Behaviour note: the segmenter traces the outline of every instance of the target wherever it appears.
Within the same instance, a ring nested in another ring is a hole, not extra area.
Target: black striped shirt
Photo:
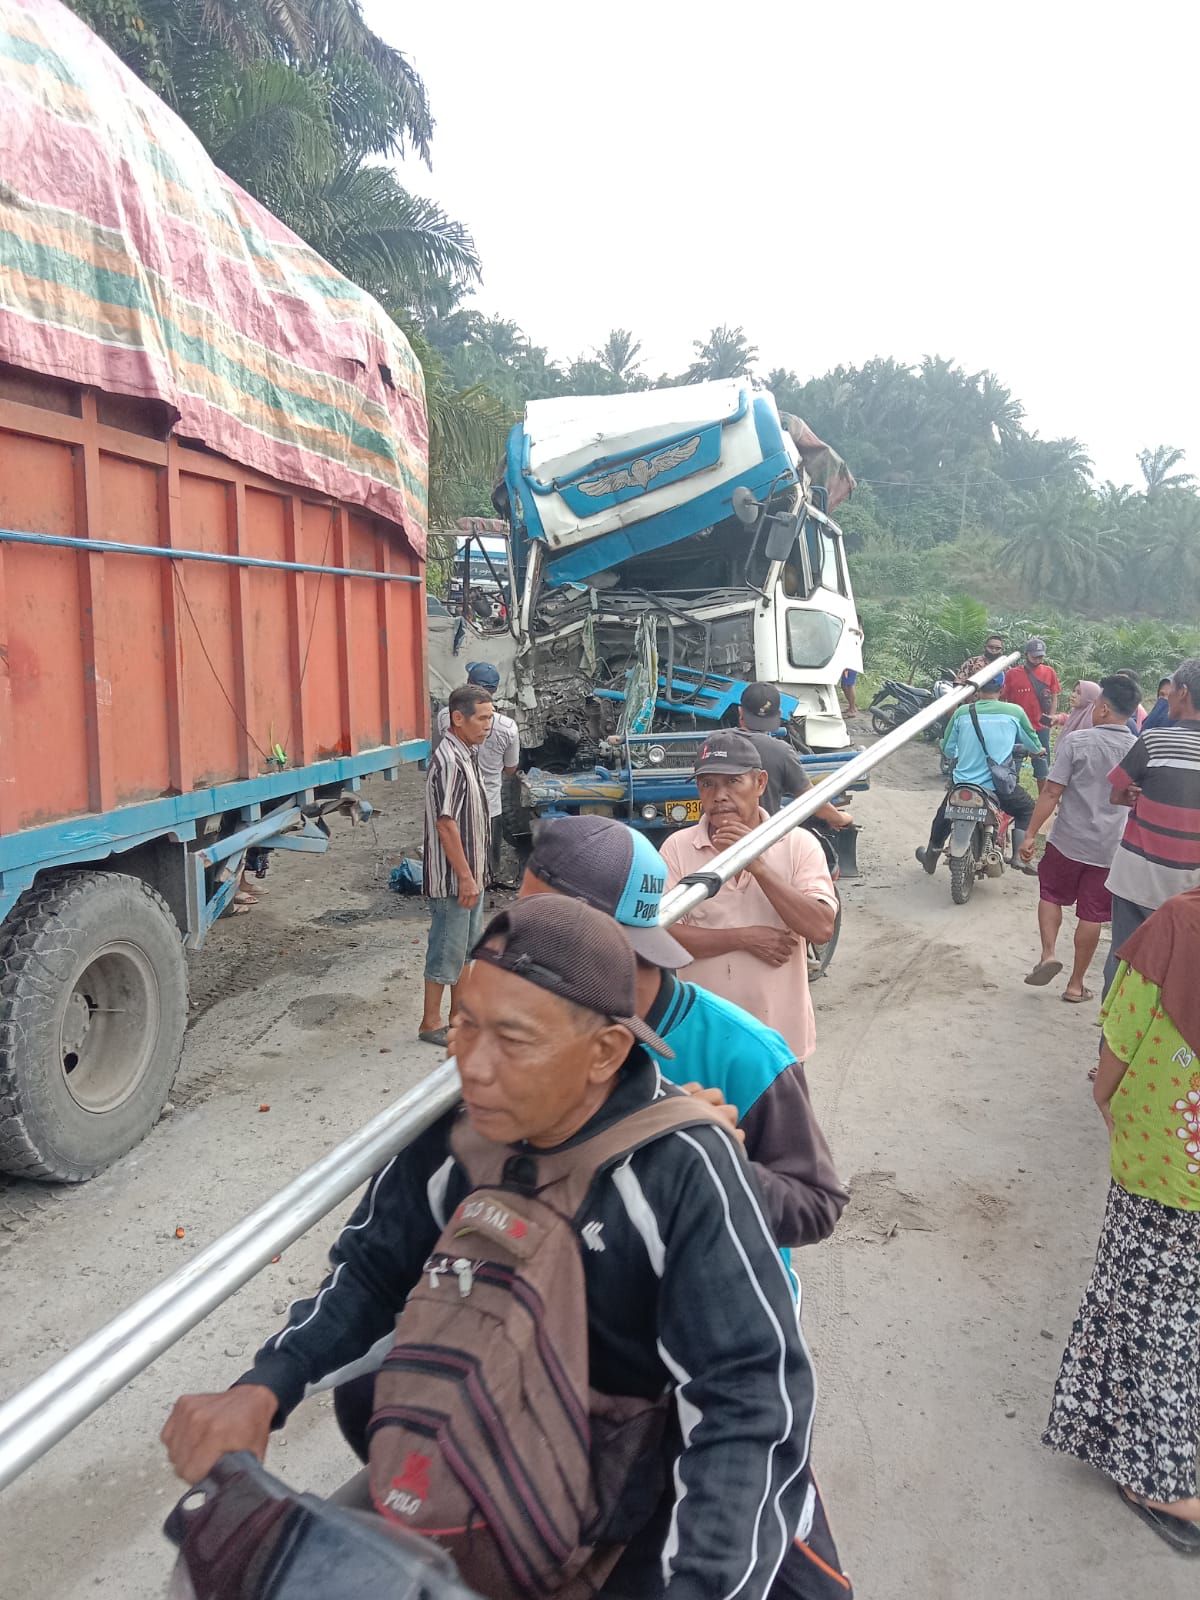
[[[426,782],[423,863],[424,894],[432,898],[456,897],[459,891],[458,877],[447,859],[437,828],[437,821],[443,817],[451,818],[457,825],[467,862],[476,881],[481,881],[486,854],[489,829],[487,801],[482,786],[474,749],[464,743],[450,731],[439,743],[431,758]]]

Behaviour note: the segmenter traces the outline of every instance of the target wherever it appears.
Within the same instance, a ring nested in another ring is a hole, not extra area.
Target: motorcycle
[[[869,705],[872,726],[877,733],[884,734],[899,726],[925,707],[949,693],[956,686],[954,672],[941,667],[931,688],[927,689],[897,680],[885,679]],[[923,737],[932,742],[939,740],[943,735],[949,719],[949,713],[924,730]]]
[[[945,815],[951,829],[942,852],[949,863],[952,900],[957,905],[967,904],[978,876],[998,878],[1004,874],[1011,853],[1009,837],[1013,819],[999,807],[991,792],[975,784],[957,783],[948,790],[945,803]]]
[[[329,1501],[293,1491],[245,1451],[222,1456],[207,1478],[186,1494],[167,1518],[164,1531],[179,1551],[167,1600],[381,1600],[480,1600],[461,1582],[451,1558],[437,1546],[370,1512],[362,1495],[340,1492]]]

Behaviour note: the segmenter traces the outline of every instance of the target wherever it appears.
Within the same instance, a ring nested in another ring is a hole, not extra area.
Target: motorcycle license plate
[[[986,818],[987,812],[979,808],[948,805],[945,813],[948,819],[963,819],[977,821],[981,821]]]

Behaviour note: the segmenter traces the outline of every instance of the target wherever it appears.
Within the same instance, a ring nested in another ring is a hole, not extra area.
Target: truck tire
[[[167,1100],[179,1066],[187,1018],[187,971],[179,928],[162,898],[140,879],[117,873],[82,871],[56,876],[22,895],[0,934],[0,1171],[35,1178],[73,1182],[86,1180],[130,1150],[153,1126]]]

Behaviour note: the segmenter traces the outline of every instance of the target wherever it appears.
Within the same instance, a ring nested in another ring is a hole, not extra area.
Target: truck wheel
[[[77,872],[57,877],[23,894],[7,920],[0,945],[0,1171],[36,1178],[75,1182],[87,1179],[135,1146],[155,1123],[167,1099],[179,1065],[187,1017],[187,972],[179,929],[162,898],[139,878],[114,873]]]

